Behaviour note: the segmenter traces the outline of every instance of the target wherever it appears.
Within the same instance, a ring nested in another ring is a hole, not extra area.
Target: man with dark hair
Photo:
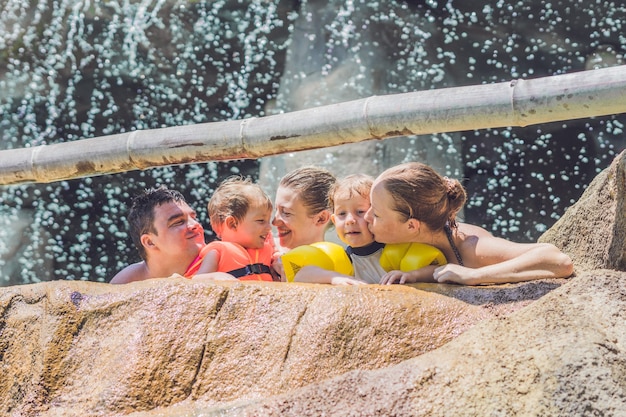
[[[128,216],[131,237],[143,261],[127,266],[119,272],[111,279],[110,284],[120,284],[153,278],[168,277],[174,274],[184,275],[188,267],[197,257],[200,251],[205,245],[204,229],[196,219],[196,212],[189,207],[181,193],[162,187],[149,189],[133,199],[133,203]]]

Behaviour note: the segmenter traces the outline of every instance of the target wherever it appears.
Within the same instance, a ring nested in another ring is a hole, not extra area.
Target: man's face
[[[172,259],[180,259],[181,263],[190,262],[197,256],[201,248],[205,245],[204,232],[203,228],[196,219],[196,212],[189,207],[186,203],[170,201],[154,207],[154,228],[157,233],[148,233],[142,236],[142,242],[148,254],[148,259],[154,256],[165,257]]]

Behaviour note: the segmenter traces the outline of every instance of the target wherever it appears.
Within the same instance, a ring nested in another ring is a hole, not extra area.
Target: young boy
[[[298,282],[305,282],[326,283],[343,285],[378,284],[381,278],[387,272],[380,266],[380,257],[385,245],[374,241],[364,217],[370,206],[369,194],[373,183],[373,178],[364,174],[354,174],[337,181],[329,193],[329,201],[332,212],[331,219],[335,227],[339,239],[348,245],[346,249],[352,261],[355,276],[348,276],[314,266],[306,266],[301,268],[296,275],[294,280]]]
[[[196,278],[213,278],[209,273],[219,272],[227,273],[240,280],[254,280],[271,281],[276,280],[276,275],[271,267],[272,257],[274,249],[271,227],[272,203],[260,186],[240,177],[230,177],[222,182],[215,191],[208,204],[210,223],[219,240],[211,242],[203,248],[195,262],[188,269],[184,276]]]

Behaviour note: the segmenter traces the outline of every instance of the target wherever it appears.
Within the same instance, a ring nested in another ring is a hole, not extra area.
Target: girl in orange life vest
[[[463,223],[457,223],[456,216],[466,201],[466,193],[459,181],[443,177],[425,164],[413,162],[399,165],[388,169],[375,180],[370,194],[371,206],[365,217],[377,242],[385,243],[417,242],[429,244],[441,250],[449,262],[445,265],[438,267],[433,272],[422,269],[409,272],[391,271],[384,276],[380,284],[405,283],[422,281],[453,282],[468,285],[517,282],[536,279],[569,277],[573,272],[573,265],[570,258],[553,245],[536,243],[522,244],[495,237],[481,227]]]
[[[212,228],[220,240],[211,242],[203,248],[197,260],[189,268],[185,275],[197,278],[212,278],[211,272],[225,272],[240,280],[252,280],[273,281],[276,273],[270,268],[274,249],[271,227],[272,202],[260,186],[240,177],[230,177],[223,181],[213,194],[208,204],[209,217]]]

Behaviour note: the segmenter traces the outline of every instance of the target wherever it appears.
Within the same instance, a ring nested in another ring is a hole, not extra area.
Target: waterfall
[[[616,2],[483,1],[479,2],[340,1],[222,0],[120,0],[103,2],[92,0],[3,0],[0,14],[0,149],[29,147],[136,130],[261,116],[369,96],[553,75],[624,63],[626,7]],[[522,128],[504,128],[409,137],[290,154],[254,161],[212,162],[51,183],[0,187],[0,286],[54,279],[109,280],[118,269],[139,259],[127,234],[125,217],[130,199],[143,188],[161,184],[180,189],[197,211],[207,230],[206,204],[216,184],[226,176],[237,172],[260,180],[271,194],[278,178],[289,169],[309,162],[325,166],[340,175],[363,170],[373,175],[391,165],[408,160],[423,160],[448,175],[463,179],[470,198],[464,214],[467,221],[480,224],[497,235],[522,241],[536,240],[581,194],[590,181],[625,145],[622,115]]]

